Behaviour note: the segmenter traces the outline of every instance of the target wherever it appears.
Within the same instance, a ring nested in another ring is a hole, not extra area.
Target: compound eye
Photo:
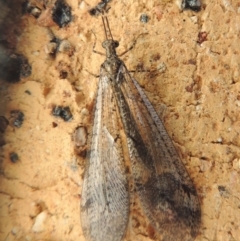
[[[114,41],[114,45],[116,49],[119,45],[119,42],[118,41]]]

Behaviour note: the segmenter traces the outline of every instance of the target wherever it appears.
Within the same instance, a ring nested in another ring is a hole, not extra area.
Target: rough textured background
[[[41,1],[32,1],[45,13],[39,20],[28,14],[22,15],[21,8],[22,1],[0,1],[1,44],[6,40],[11,51],[25,55],[32,67],[32,75],[14,84],[0,80],[0,115],[10,120],[10,110],[20,109],[26,115],[22,127],[18,128],[9,125],[1,137],[0,162],[0,239],[5,241],[20,240],[28,241],[39,240],[59,241],[84,240],[81,229],[80,218],[80,197],[85,160],[76,154],[72,135],[76,127],[84,126],[89,130],[91,126],[92,107],[98,79],[91,74],[98,75],[100,65],[105,58],[92,52],[95,37],[92,31],[96,34],[96,50],[104,52],[100,45],[104,38],[101,19],[90,16],[87,11],[98,3],[95,1],[66,0],[72,9],[74,19],[68,26],[60,28],[52,22],[48,9],[44,9]],[[240,241],[240,136],[240,79],[239,75],[240,61],[240,2],[233,0],[216,0],[202,1],[203,9],[197,13],[190,11],[181,12],[175,2],[169,0],[159,1],[140,1],[112,0],[109,14],[109,21],[114,38],[120,41],[119,54],[129,47],[140,33],[148,33],[139,37],[136,46],[122,58],[129,70],[134,70],[141,66],[145,69],[152,69],[151,73],[137,72],[133,73],[143,88],[161,117],[196,186],[202,206],[202,225],[197,241]],[[130,220],[126,240],[154,240],[154,232],[142,216],[136,220]],[[44,51],[51,38],[49,28],[59,39],[67,39],[73,46],[73,53],[58,53],[53,59]],[[51,115],[53,105],[69,105],[75,119],[70,122],[66,122]],[[207,32],[207,39],[202,44],[197,43],[199,32]],[[19,156],[19,161],[12,163],[9,157],[10,152],[16,152]],[[144,12],[150,17],[149,23],[143,23],[138,20]],[[61,70],[69,73],[66,79],[59,78]],[[27,89],[31,94],[25,93]]]

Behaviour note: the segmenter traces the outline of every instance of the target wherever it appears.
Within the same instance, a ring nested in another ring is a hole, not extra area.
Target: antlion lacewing
[[[131,172],[134,182],[134,186],[138,194],[143,211],[151,224],[161,236],[163,241],[193,241],[197,235],[200,224],[201,214],[199,200],[194,186],[163,124],[149,100],[136,80],[131,76],[124,63],[118,56],[116,52],[119,43],[113,39],[107,17],[102,17],[106,40],[101,44],[106,50],[106,59],[101,66],[95,108],[91,143],[83,183],[81,206],[81,221],[84,235],[87,241],[122,241],[125,235],[129,217],[129,197],[128,182],[125,168],[122,142],[120,132],[122,126],[124,130],[131,166]]]

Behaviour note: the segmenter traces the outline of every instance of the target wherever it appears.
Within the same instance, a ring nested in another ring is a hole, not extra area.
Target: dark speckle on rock
[[[13,152],[12,151],[9,155],[11,162],[16,163],[19,159],[19,157],[17,153]]]
[[[22,55],[12,54],[11,56],[1,55],[0,58],[0,78],[1,78],[8,82],[13,83],[19,82],[22,79],[20,78],[25,78],[31,75],[32,68],[31,67],[29,64],[27,59]]]
[[[140,17],[140,21],[144,23],[147,23],[149,20],[149,18],[147,14],[142,14]]]
[[[13,110],[10,112],[11,116],[12,119],[11,124],[16,127],[19,128],[21,127],[24,120],[24,113],[19,110]]]
[[[69,107],[68,106],[64,107],[60,106],[55,106],[52,111],[52,115],[61,117],[64,121],[71,121],[73,117]]]
[[[4,116],[0,116],[0,132],[3,133],[4,133],[9,123],[9,122]]]
[[[72,21],[72,17],[71,8],[64,0],[57,0],[53,8],[52,13],[52,18],[55,23],[60,27],[64,27]]]

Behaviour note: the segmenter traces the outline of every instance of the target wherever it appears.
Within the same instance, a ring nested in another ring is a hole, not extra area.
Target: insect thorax
[[[117,56],[110,56],[112,57],[108,57],[101,66],[101,68],[110,79],[113,80],[115,79],[116,80],[119,70],[120,66],[121,66],[122,62]]]

